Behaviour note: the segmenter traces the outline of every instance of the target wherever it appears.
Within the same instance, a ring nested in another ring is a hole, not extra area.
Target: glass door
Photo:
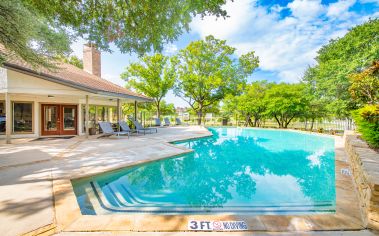
[[[63,121],[62,126],[62,130],[61,134],[68,135],[73,135],[77,134],[77,106],[73,105],[62,105],[62,119]]]
[[[60,118],[59,105],[42,105],[42,135],[59,135],[60,133]]]
[[[66,105],[46,104],[41,105],[42,115],[42,128],[41,135],[77,135],[77,105]]]

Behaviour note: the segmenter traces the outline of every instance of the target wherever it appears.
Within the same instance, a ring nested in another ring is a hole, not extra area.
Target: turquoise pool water
[[[238,214],[297,214],[330,213],[335,212],[335,183],[334,138],[291,131],[260,129],[228,128],[208,128],[213,133],[212,137],[176,142],[176,145],[194,149],[193,153],[131,167],[83,179],[72,181],[79,205],[83,214],[147,213],[164,214],[215,214],[219,213]]]

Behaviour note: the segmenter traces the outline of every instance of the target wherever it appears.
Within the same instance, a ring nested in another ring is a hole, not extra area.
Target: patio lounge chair
[[[180,118],[176,118],[175,121],[176,119],[176,125],[187,125],[188,127],[188,123],[183,123]]]
[[[108,135],[109,136],[114,135],[118,136],[123,135],[128,135],[128,139],[130,135],[130,131],[122,131],[118,132],[114,131],[111,125],[111,123],[107,122],[99,122],[100,129],[101,129],[104,135]]]
[[[167,126],[170,126],[171,124],[171,123],[168,117],[165,117],[164,120],[165,124],[163,125]]]
[[[148,131],[149,131],[151,134],[154,129],[157,134],[157,128],[144,128],[136,119],[135,121],[132,117],[132,119],[129,120],[134,124],[135,128],[138,133],[144,133],[145,136],[147,130]]]
[[[120,127],[121,131],[130,132],[128,133],[133,133],[137,132],[138,134],[137,130],[131,129],[130,128],[128,124],[124,121],[119,121],[118,123]]]
[[[160,118],[156,118],[154,119],[155,121],[155,126],[162,126]]]

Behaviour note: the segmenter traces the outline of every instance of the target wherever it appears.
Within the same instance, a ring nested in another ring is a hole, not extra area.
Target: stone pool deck
[[[174,127],[158,129],[158,133],[144,136],[133,136],[129,139],[125,138],[101,138],[91,137],[88,141],[83,137],[43,141],[17,140],[12,145],[0,145],[0,229],[1,235],[18,235],[25,234],[34,235],[40,233],[48,235],[58,232],[62,235],[71,235],[75,233],[86,235],[107,235],[111,232],[123,235],[136,231],[186,231],[188,219],[246,220],[250,230],[261,232],[281,232],[290,231],[309,232],[303,235],[313,235],[312,231],[344,230],[365,235],[370,235],[369,231],[359,231],[364,229],[358,205],[358,201],[351,177],[348,173],[349,165],[344,150],[342,137],[336,137],[336,168],[337,214],[323,215],[281,216],[263,216],[197,215],[169,216],[147,215],[111,215],[89,216],[81,215],[71,184],[70,179],[83,177],[140,163],[159,159],[181,154],[190,151],[170,144],[168,142],[211,135],[206,129],[196,126],[190,127]],[[87,232],[99,231],[97,234]],[[132,233],[138,235],[144,233]],[[148,233],[144,235],[153,235]]]

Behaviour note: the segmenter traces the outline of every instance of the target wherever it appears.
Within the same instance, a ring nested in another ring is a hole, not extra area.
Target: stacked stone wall
[[[354,133],[345,133],[345,148],[350,160],[350,164],[353,176],[358,192],[359,201],[365,226],[369,228],[379,230],[379,153],[368,146],[367,143],[360,139],[358,135]]]

